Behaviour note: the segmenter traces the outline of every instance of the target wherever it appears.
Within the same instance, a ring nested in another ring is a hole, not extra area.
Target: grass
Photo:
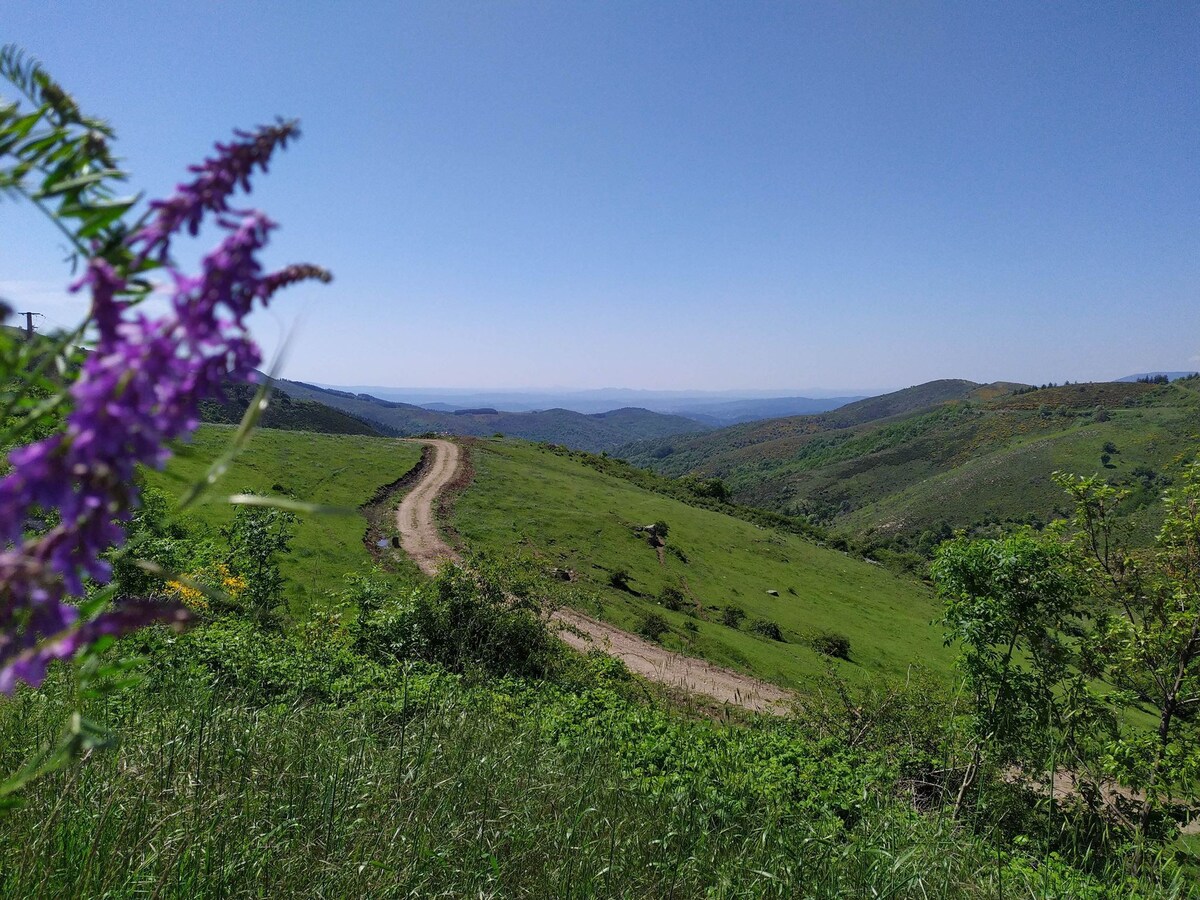
[[[298,500],[346,509],[347,514],[299,513],[291,552],[280,562],[292,613],[301,616],[321,606],[328,591],[341,588],[343,576],[373,562],[362,541],[367,522],[356,509],[371,498],[378,488],[399,478],[420,460],[420,446],[387,438],[258,429],[226,472],[199,503],[189,509],[189,515],[213,530],[230,520],[234,509],[221,498],[245,491],[293,497]],[[201,478],[233,439],[234,427],[218,425],[202,425],[190,444],[180,447],[164,472],[146,471],[147,484],[177,498]],[[397,563],[406,569],[412,565],[403,559]]]
[[[1134,471],[1149,469],[1169,477],[1174,463],[1195,451],[1197,427],[1193,409],[1114,409],[1108,421],[1037,419],[1037,425],[1025,432],[1014,428],[1006,435],[980,440],[981,447],[965,450],[962,463],[949,470],[935,471],[905,489],[875,490],[876,499],[845,517],[838,526],[841,530],[866,532],[883,524],[912,533],[945,522],[964,525],[1025,519],[1030,513],[1043,521],[1069,509],[1068,498],[1048,477],[1056,471],[1087,475],[1098,474],[1134,489],[1138,496],[1132,505],[1130,523],[1143,540],[1149,540],[1158,524],[1156,500],[1163,487],[1160,479],[1144,490]],[[1120,449],[1105,467],[1100,461],[1102,448],[1110,441]],[[1007,413],[1017,424],[1036,417],[1027,413]],[[872,474],[886,476],[887,470],[876,470]]]
[[[823,676],[831,664],[851,677],[873,674],[902,677],[913,664],[948,673],[952,654],[943,646],[941,629],[931,623],[939,612],[928,590],[915,581],[899,578],[877,566],[789,535],[655,494],[534,445],[506,440],[479,441],[475,450],[475,481],[457,502],[455,525],[469,549],[503,556],[519,550],[529,551],[553,566],[573,570],[578,578],[559,592],[562,599],[635,632],[651,612],[661,615],[671,627],[663,643],[790,687]],[[839,632],[850,638],[850,662],[833,660],[810,647],[809,640],[820,632]],[[661,555],[631,526],[649,524],[663,519],[671,529]],[[683,610],[671,611],[657,603],[660,593],[673,586],[687,599]],[[785,642],[774,641],[751,630],[757,618],[778,623]],[[740,607],[747,615],[738,629],[722,624],[725,607]],[[630,573],[628,591],[610,586],[609,575],[621,568]]]
[[[35,782],[18,808],[0,819],[0,895],[7,897],[205,898],[212,897],[860,897],[930,898],[1190,896],[1187,882],[1129,885],[1118,871],[1090,877],[1043,852],[1027,855],[987,843],[940,813],[920,814],[896,794],[877,751],[849,753],[783,722],[742,729],[686,721],[627,699],[596,683],[576,691],[513,681],[473,685],[420,665],[359,672],[365,661],[341,664],[337,675],[358,679],[362,689],[342,702],[319,701],[296,691],[263,703],[257,685],[219,668],[207,671],[188,645],[197,632],[151,651],[157,663],[147,684],[89,704],[89,716],[120,731],[123,745]],[[54,731],[70,707],[66,673],[61,667],[41,691],[23,691],[0,707],[0,766],[12,771],[24,750]],[[315,644],[293,653],[296,667],[321,667],[329,649]]]

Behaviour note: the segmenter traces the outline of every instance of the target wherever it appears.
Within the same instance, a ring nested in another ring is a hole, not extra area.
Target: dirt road
[[[623,661],[632,672],[649,680],[755,711],[784,714],[792,695],[774,685],[702,660],[669,651],[659,645],[570,609],[562,609],[552,613],[551,620],[558,628],[561,639],[574,649],[585,652],[596,648]],[[436,498],[453,480],[461,463],[462,449],[451,440],[430,439],[419,441],[433,448],[434,456],[422,478],[404,498],[396,513],[402,547],[426,574],[433,575],[443,560],[458,560],[458,554],[440,537],[434,515]]]
[[[448,440],[431,439],[418,441],[433,448],[433,457],[423,476],[405,497],[397,509],[396,520],[402,547],[424,573],[431,576],[435,575],[440,564],[447,559],[459,560],[458,554],[440,537],[434,515],[434,505],[440,492],[450,484],[459,468],[461,450],[458,444]]]

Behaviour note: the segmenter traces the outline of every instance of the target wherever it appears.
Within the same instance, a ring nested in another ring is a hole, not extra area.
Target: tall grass
[[[7,897],[641,897],[905,897],[1084,896],[1079,882],[1068,892],[1054,886],[1062,873],[1048,866],[1017,866],[938,817],[924,817],[885,797],[869,801],[852,827],[840,828],[780,805],[751,806],[733,814],[688,782],[651,789],[616,764],[621,750],[603,728],[576,730],[574,739],[554,738],[543,725],[554,707],[440,678],[400,691],[397,702],[335,707],[294,702],[255,706],[219,690],[198,690],[194,677],[170,677],[98,710],[126,739],[119,751],[100,754],[35,784],[22,807],[0,821],[0,895]],[[4,764],[61,722],[60,690],[23,693],[0,714]]]

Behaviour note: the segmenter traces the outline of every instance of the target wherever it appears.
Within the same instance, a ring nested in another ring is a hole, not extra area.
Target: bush
[[[639,633],[652,641],[659,642],[664,634],[669,631],[669,626],[665,619],[656,613],[650,613],[643,621],[639,629]]]
[[[686,602],[685,596],[679,588],[672,586],[665,586],[659,594],[659,603],[669,610],[675,611],[679,611],[683,609]]]
[[[668,535],[669,531],[668,523],[660,519],[653,524],[653,531],[655,536],[661,539],[665,539]]]
[[[833,632],[826,632],[815,635],[810,642],[816,651],[828,656],[848,661],[850,660],[850,639],[845,635]]]
[[[756,619],[751,626],[751,629],[754,633],[772,640],[783,642],[784,640],[780,627],[776,622],[764,619]]]
[[[439,663],[455,673],[478,667],[491,674],[540,677],[548,673],[561,653],[560,645],[549,632],[540,613],[540,602],[511,568],[476,560],[471,571],[457,566],[445,567],[433,583],[414,589],[407,597],[382,600],[377,587],[366,581],[352,583],[347,599],[360,605],[358,646],[372,656],[396,659],[419,659]]]
[[[702,479],[694,475],[689,475],[679,478],[679,484],[696,496],[709,498],[724,502],[728,500],[731,494],[727,485],[719,478]]]
[[[740,624],[746,615],[745,611],[739,607],[730,605],[725,607],[722,614],[722,623],[728,627],[736,629],[739,628]]]

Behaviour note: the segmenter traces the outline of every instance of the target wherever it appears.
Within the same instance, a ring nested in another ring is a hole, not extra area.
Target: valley
[[[90,5],[17,3],[0,42],[0,829],[0,900],[334,900],[594,900],[1200,900],[1200,376],[1197,351],[1197,8],[1183,4],[423,3]]]

